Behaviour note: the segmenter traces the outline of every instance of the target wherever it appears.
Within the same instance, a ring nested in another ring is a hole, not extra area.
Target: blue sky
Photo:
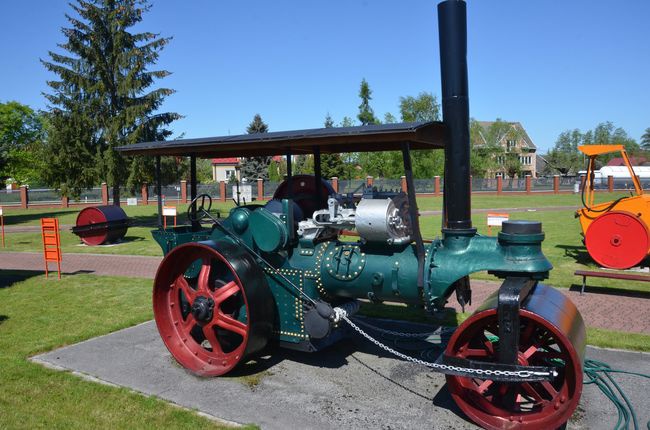
[[[373,90],[372,106],[380,118],[388,111],[398,117],[398,97],[428,91],[440,95],[436,2],[432,0],[389,1],[385,0],[256,1],[156,0],[140,28],[175,37],[162,54],[158,66],[174,73],[161,83],[178,91],[166,100],[164,109],[186,115],[171,128],[189,138],[243,133],[255,113],[260,113],[272,131],[320,127],[327,112],[338,122],[345,116],[357,116],[359,82],[365,77]],[[558,0],[468,0],[468,48],[471,115],[480,120],[502,119],[521,122],[542,152],[553,145],[560,131],[577,127],[585,131],[608,119],[638,140],[650,123],[650,1]],[[40,110],[46,106],[42,96],[49,75],[38,61],[64,40],[59,28],[68,24],[63,14],[71,10],[65,0],[3,1],[0,17],[0,101],[16,100]]]

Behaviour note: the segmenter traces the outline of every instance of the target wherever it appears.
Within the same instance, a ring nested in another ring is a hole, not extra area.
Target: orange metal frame
[[[594,207],[594,199],[593,174],[595,170],[595,159],[600,155],[619,151],[629,172],[635,189],[636,195],[643,195],[643,191],[638,177],[634,171],[631,163],[623,145],[584,145],[577,147],[581,152],[589,157],[589,161],[584,185],[586,193],[585,201],[589,207]]]
[[[57,262],[58,279],[61,279],[61,257],[60,240],[58,219],[54,218],[42,218],[41,221],[43,246],[45,266],[45,271],[46,279],[48,276],[48,262]]]

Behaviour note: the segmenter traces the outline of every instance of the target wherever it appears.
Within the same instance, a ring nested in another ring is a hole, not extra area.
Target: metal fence
[[[20,190],[0,190],[0,205],[20,205],[21,200],[20,195]]]
[[[558,177],[547,177],[531,178],[531,192],[555,192],[555,181],[558,181],[558,192],[577,192],[583,179],[578,176],[562,176]],[[235,184],[225,184],[225,196],[221,195],[223,186],[219,183],[197,184],[197,194],[209,194],[213,199],[229,201],[236,198]],[[61,203],[61,193],[57,190],[40,188],[28,189],[28,203],[37,205],[42,204],[56,205]],[[473,193],[496,193],[498,189],[498,180],[494,178],[472,178],[471,185]],[[343,194],[350,193],[360,194],[367,183],[367,179],[338,179],[338,191]],[[97,187],[83,191],[78,199],[70,199],[70,203],[95,204],[102,202],[102,188]],[[501,189],[502,193],[515,192],[526,192],[526,178],[502,178]],[[0,190],[0,205],[9,206],[21,206],[21,189],[17,190]],[[402,180],[394,178],[374,178],[373,184],[378,190],[397,191],[402,188]],[[181,184],[162,186],[161,193],[164,202],[177,202],[182,200]],[[415,192],[419,194],[433,194],[435,190],[435,178],[429,179],[414,179]],[[257,201],[259,182],[254,181],[240,184],[242,196],[249,202],[245,188],[250,186],[250,201]],[[613,181],[613,191],[633,190],[633,184],[630,179],[616,178]],[[136,198],[140,204],[143,198],[140,188],[134,193],[125,188],[120,188],[120,201],[126,203],[128,198]],[[263,199],[270,199],[276,191],[281,182],[267,181],[263,183]],[[606,179],[594,182],[594,188],[599,191],[608,191],[610,182]],[[148,201],[154,203],[158,198],[155,186],[149,185],[147,189]],[[642,178],[641,182],[644,189],[650,189],[650,179]],[[108,202],[112,201],[113,189],[107,186]],[[186,196],[189,201],[191,195],[190,184],[187,184]],[[444,190],[444,178],[440,178],[440,192]]]

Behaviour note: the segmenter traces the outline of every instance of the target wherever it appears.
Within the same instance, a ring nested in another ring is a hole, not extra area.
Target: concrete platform
[[[359,337],[342,341],[332,348],[313,354],[277,349],[256,363],[249,363],[234,376],[206,379],[195,377],[177,365],[160,340],[154,322],[150,322],[33,357],[34,361],[53,367],[77,372],[82,376],[126,387],[148,395],[154,395],[184,407],[196,409],[213,417],[236,423],[254,423],[265,429],[299,428],[304,429],[477,429],[464,417],[451,399],[444,384],[444,376],[419,366],[396,359]],[[585,385],[580,407],[567,428],[574,429],[612,429],[616,421],[616,409],[594,385]],[[609,362],[614,368],[650,373],[650,354],[599,349],[589,347],[586,357]],[[650,418],[650,380],[624,375],[616,377],[637,410],[642,428]],[[420,342],[400,345],[415,350],[427,345],[426,358],[433,360],[442,350],[439,336],[433,335],[426,343]],[[386,321],[372,322],[401,331],[422,331],[432,327]]]

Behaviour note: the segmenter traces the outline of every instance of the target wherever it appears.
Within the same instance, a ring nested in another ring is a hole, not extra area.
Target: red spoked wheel
[[[266,344],[270,336],[274,319],[275,305],[263,272],[248,253],[228,242],[202,242],[182,245],[172,250],[161,263],[155,278],[153,295],[154,315],[159,332],[167,348],[178,362],[193,373],[203,376],[217,376],[225,374],[251,355],[261,350]],[[200,270],[197,277],[186,276],[186,271],[196,262],[200,262]]]
[[[601,266],[614,269],[626,269],[637,265],[647,256],[650,245],[649,230],[643,221],[631,213],[618,211],[611,211],[600,216],[591,223],[585,235],[585,245],[591,257]]]
[[[568,420],[578,404],[582,388],[582,368],[581,361],[572,344],[555,326],[533,312],[520,310],[520,347],[518,355],[518,365],[555,366],[559,374],[553,381],[513,383],[501,382],[485,379],[447,375],[447,384],[452,397],[463,412],[472,420],[487,429],[557,429]],[[472,315],[456,330],[449,342],[445,353],[451,356],[479,361],[496,362],[498,353],[498,321],[496,309],[489,309]]]

